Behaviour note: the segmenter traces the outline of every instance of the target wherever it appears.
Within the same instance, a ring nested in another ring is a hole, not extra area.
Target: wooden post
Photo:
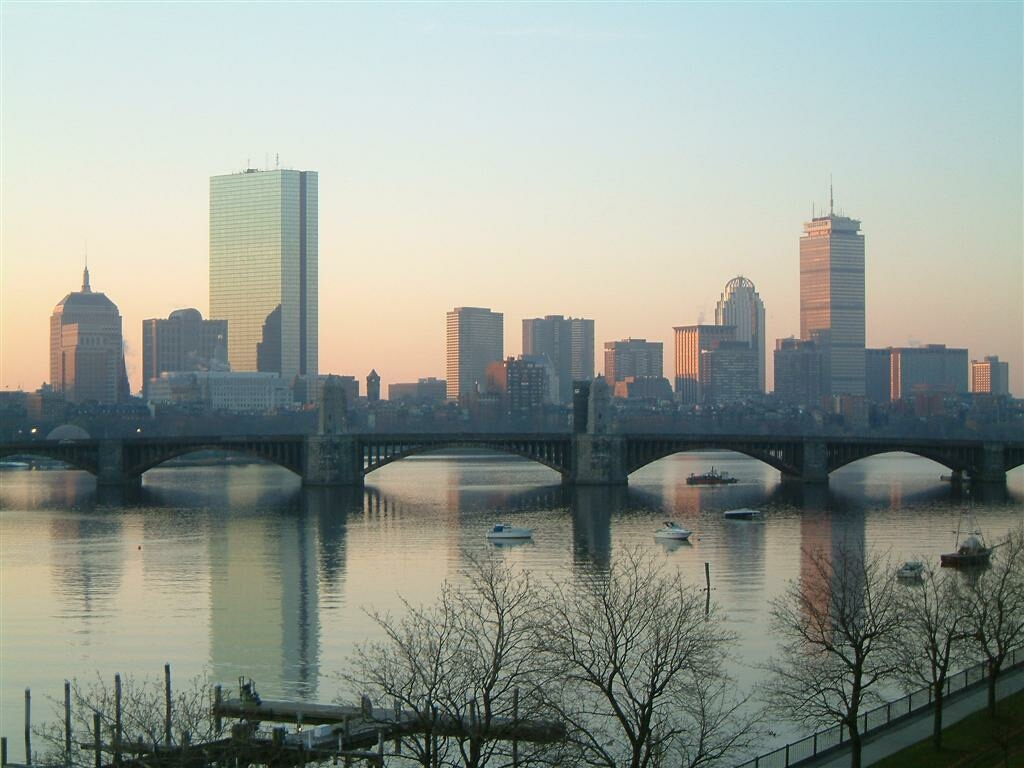
[[[65,764],[66,768],[70,768],[72,760],[72,735],[71,712],[71,686],[69,681],[65,681],[64,686],[64,704],[65,726]]]
[[[99,712],[94,712],[93,719],[94,762],[94,768],[101,768],[102,759],[101,754],[101,716]]]
[[[223,725],[220,710],[223,698],[222,689],[222,685],[218,684],[214,686],[214,721],[216,732],[219,735],[222,731]]]
[[[25,691],[24,717],[25,762],[26,765],[32,765],[31,746],[31,694],[30,689],[26,688]]]
[[[114,744],[114,765],[119,768],[121,764],[122,715],[122,683],[120,674],[118,672],[115,676],[115,721]]]
[[[384,745],[384,739],[382,730],[378,729],[377,733],[378,735],[377,754],[380,765],[383,765]]]
[[[705,560],[706,591],[706,597],[705,612],[706,616],[709,615],[710,607],[710,598],[711,586],[710,577],[709,562]]]
[[[513,768],[518,768],[518,742],[515,736],[518,732],[519,700],[519,689],[517,687],[513,689],[513,737],[511,746],[512,750],[512,762]]]
[[[170,748],[172,741],[172,697],[171,680],[170,663],[164,665],[165,689],[165,743],[166,747]]]
[[[2,768],[7,765],[7,737],[0,737],[0,768]]]
[[[402,712],[401,707],[401,701],[396,697],[394,701],[394,718],[395,726],[394,749],[396,754],[400,755],[402,747],[401,738],[401,716]]]

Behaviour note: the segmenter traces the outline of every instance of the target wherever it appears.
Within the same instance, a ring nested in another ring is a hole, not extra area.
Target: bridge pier
[[[971,481],[987,484],[1006,484],[1006,476],[1005,446],[1001,443],[983,443],[979,452],[979,460],[971,475]]]
[[[339,486],[362,487],[364,483],[363,472],[363,457],[356,440],[352,435],[316,435],[307,437],[305,446],[306,454],[304,465],[303,484],[317,486]]]
[[[97,486],[126,487],[141,487],[141,475],[127,473],[125,466],[125,455],[123,441],[119,439],[101,439],[97,447]]]
[[[618,435],[600,434],[574,434],[572,445],[572,470],[568,477],[570,483],[578,485],[600,485],[611,486],[626,485],[628,476],[625,459],[624,439]]]
[[[819,440],[805,440],[802,444],[800,467],[800,475],[792,479],[807,484],[828,484],[829,480],[828,449],[826,442]]]

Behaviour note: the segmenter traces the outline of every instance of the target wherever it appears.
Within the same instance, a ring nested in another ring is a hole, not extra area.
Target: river
[[[337,676],[354,644],[377,636],[366,610],[401,612],[403,602],[432,603],[444,579],[456,581],[467,556],[491,553],[546,579],[566,579],[583,569],[605,569],[623,547],[646,547],[701,587],[709,564],[713,594],[739,638],[733,668],[742,689],[754,685],[777,643],[768,630],[769,603],[800,573],[802,550],[853,540],[885,553],[896,563],[912,558],[937,563],[939,552],[951,550],[963,510],[969,507],[990,542],[1024,521],[1024,467],[1010,473],[1006,487],[972,497],[939,480],[946,468],[911,455],[893,454],[862,460],[834,473],[827,488],[781,484],[777,470],[737,453],[677,454],[632,474],[628,489],[562,488],[557,474],[536,463],[496,454],[431,454],[399,461],[369,475],[364,492],[302,488],[297,478],[282,468],[260,464],[158,468],[145,473],[142,489],[125,497],[96,487],[93,476],[77,471],[0,471],[0,730],[9,739],[12,760],[20,761],[25,688],[33,689],[33,722],[56,718],[65,678],[112,680],[115,673],[161,680],[167,662],[178,686],[204,675],[234,691],[239,677],[252,678],[263,697],[332,701],[341,689]],[[532,543],[497,548],[484,538],[495,521],[534,528]],[[668,547],[654,540],[652,532],[670,517],[695,531],[689,543]],[[688,487],[685,476],[714,466],[740,479],[734,486]],[[724,509],[755,506],[766,513],[760,522],[724,520]]]

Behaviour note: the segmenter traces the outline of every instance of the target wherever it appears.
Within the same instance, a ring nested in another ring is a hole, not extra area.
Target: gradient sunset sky
[[[444,374],[445,312],[456,306],[485,306],[504,313],[506,356],[521,353],[521,319],[555,313],[595,319],[599,373],[604,342],[629,337],[665,341],[665,375],[673,372],[672,326],[713,321],[715,304],[730,277],[753,279],[767,308],[767,340],[799,334],[799,239],[803,222],[827,205],[831,176],[837,210],[861,220],[866,242],[868,347],[942,343],[1010,361],[1011,392],[1024,397],[1024,3],[515,4],[33,3],[5,1],[0,5],[2,185],[0,295],[0,388],[34,390],[48,379],[48,320],[56,302],[80,287],[86,249],[93,290],[105,292],[122,311],[131,389],[141,388],[141,322],[190,306],[208,316],[208,177],[273,164],[319,172],[320,370],[363,378],[374,367],[386,384]]]

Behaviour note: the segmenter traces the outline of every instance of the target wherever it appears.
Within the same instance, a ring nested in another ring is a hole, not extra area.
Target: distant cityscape
[[[556,430],[568,427],[575,387],[595,379],[595,320],[555,314],[522,319],[522,352],[515,357],[504,353],[504,313],[483,307],[455,307],[446,316],[446,377],[390,384],[384,400],[377,370],[367,372],[363,391],[355,375],[322,374],[318,368],[318,174],[314,171],[249,169],[209,179],[209,319],[192,307],[143,321],[143,385],[140,397],[130,394],[124,356],[121,315],[112,299],[94,290],[86,263],[80,288],[58,302],[50,318],[50,381],[36,392],[0,392],[0,413],[13,430],[23,431],[29,422],[62,423],[70,416],[123,415],[129,421],[162,416],[176,422],[198,415],[295,417],[309,429],[326,381],[333,377],[344,394],[350,429],[413,426],[418,422]],[[765,304],[748,275],[727,280],[715,308],[715,323],[674,327],[674,368],[666,377],[663,343],[637,338],[604,341],[601,372],[624,418],[688,418],[727,413],[779,413],[863,429],[902,415],[917,419],[938,417],[992,423],[1020,418],[1020,404],[1010,397],[1008,364],[994,355],[972,360],[967,350],[936,343],[918,347],[865,348],[865,246],[860,221],[834,212],[831,199],[828,212],[805,221],[799,243],[800,283],[800,335],[776,339],[770,362],[766,353]],[[774,391],[766,389],[768,364],[773,366]]]

